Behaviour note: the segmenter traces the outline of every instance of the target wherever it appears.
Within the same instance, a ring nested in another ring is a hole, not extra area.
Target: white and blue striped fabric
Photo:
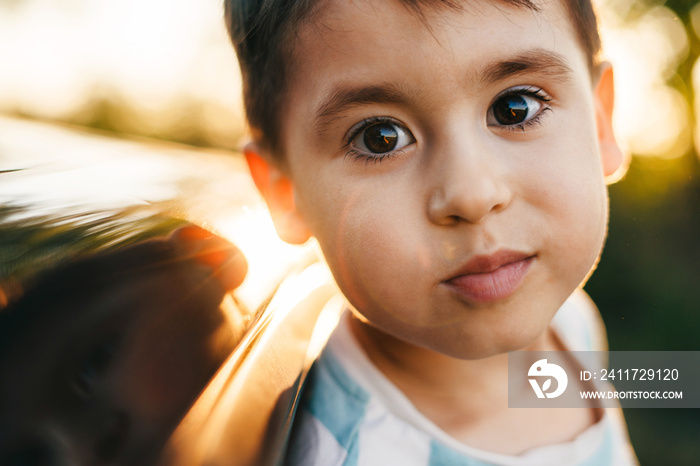
[[[510,456],[477,449],[461,443],[443,431],[420,413],[411,403],[370,361],[352,335],[344,317],[312,370],[303,402],[297,416],[287,458],[287,465],[312,466],[378,466],[390,465],[413,466],[607,466],[625,466],[638,464],[629,442],[620,410],[607,409],[602,419],[571,442],[538,448],[517,456]],[[570,349],[597,349],[605,338],[594,335],[600,328],[584,307],[588,304],[579,298],[571,298],[558,312],[553,326]],[[574,335],[567,333],[567,329],[575,329]]]

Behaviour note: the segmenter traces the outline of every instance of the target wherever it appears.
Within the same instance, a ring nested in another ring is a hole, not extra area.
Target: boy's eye
[[[372,157],[391,153],[415,142],[413,135],[402,125],[392,119],[382,118],[372,118],[362,122],[351,130],[348,144],[355,155],[364,155]]]
[[[504,94],[496,98],[489,109],[486,123],[490,126],[514,126],[520,128],[535,120],[547,108],[544,103],[551,99],[540,89],[527,88],[510,89]]]

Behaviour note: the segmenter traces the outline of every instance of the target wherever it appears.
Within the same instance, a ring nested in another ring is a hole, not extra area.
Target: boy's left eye
[[[551,100],[541,89],[527,88],[516,88],[510,89],[495,99],[489,109],[487,116],[487,124],[490,126],[514,127],[522,130],[526,126],[536,122],[542,112],[549,108],[544,104]]]

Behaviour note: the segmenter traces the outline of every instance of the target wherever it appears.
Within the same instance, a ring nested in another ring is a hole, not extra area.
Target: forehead
[[[492,29],[494,19],[506,19],[515,35],[541,31],[556,25],[574,35],[574,28],[563,0],[409,0],[353,0],[349,1],[321,0],[294,31],[294,47],[307,41],[313,43],[320,39],[330,46],[345,44],[343,48],[356,47],[361,40],[364,33],[371,33],[370,37],[378,40],[390,36],[393,42],[407,41],[414,42],[425,33],[440,43],[446,30],[453,29],[489,34]],[[484,46],[483,42],[473,46]],[[534,22],[526,21],[527,17]]]
[[[459,7],[440,7],[424,6],[417,10],[398,0],[359,0],[346,2],[332,1],[326,2],[299,30],[295,38],[295,52],[293,62],[301,65],[297,70],[312,70],[322,80],[326,73],[346,62],[346,68],[357,70],[354,75],[360,77],[383,63],[389,66],[415,67],[421,63],[414,61],[396,63],[407,57],[429,56],[448,60],[481,61],[485,54],[505,55],[535,45],[557,47],[558,43],[563,47],[562,38],[570,40],[576,45],[574,31],[561,1],[534,1],[538,10],[525,6],[517,6],[505,1],[477,1],[465,2]],[[293,72],[292,80],[298,74]]]
[[[283,122],[312,122],[332,94],[340,88],[349,86],[360,87],[388,83],[416,101],[433,99],[433,105],[439,105],[432,90],[440,88],[445,96],[452,92],[465,96],[478,94],[483,90],[484,78],[489,68],[527,56],[531,62],[544,64],[540,71],[547,69],[552,62],[539,59],[546,55],[558,57],[560,61],[583,79],[589,79],[586,58],[561,1],[536,1],[537,10],[500,1],[489,2],[479,1],[466,2],[459,8],[443,7],[439,8],[425,7],[417,13],[398,0],[361,0],[350,2],[326,2],[297,31]],[[287,132],[287,124],[282,124],[283,139]]]

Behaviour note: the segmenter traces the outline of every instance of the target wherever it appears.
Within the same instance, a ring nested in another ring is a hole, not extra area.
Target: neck
[[[456,358],[403,341],[385,333],[352,315],[350,319],[350,329],[375,366],[419,408],[422,398],[427,397],[434,401],[440,400],[444,403],[450,404],[455,403],[467,409],[473,404],[474,409],[482,405],[484,400],[497,401],[507,407],[507,394],[508,358],[507,353],[497,354],[483,359],[467,360]],[[550,331],[545,331],[541,336],[523,350],[555,350],[554,338]]]
[[[418,411],[449,435],[464,444],[485,450],[515,456],[536,447],[571,441],[601,417],[594,410],[531,409],[508,409],[507,354],[498,354],[481,359],[465,360],[455,358],[396,339],[352,316],[350,323],[351,330],[373,363],[412,403]],[[521,349],[534,351],[565,350],[552,330],[546,329],[535,341]]]

